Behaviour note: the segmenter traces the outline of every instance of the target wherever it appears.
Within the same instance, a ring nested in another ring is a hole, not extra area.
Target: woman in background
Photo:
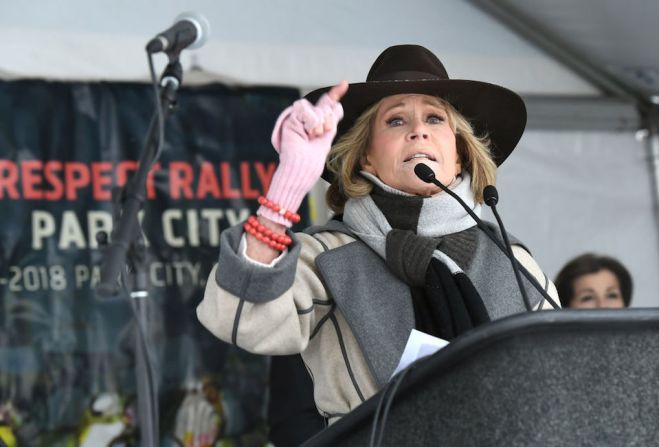
[[[633,285],[631,276],[627,269],[618,261],[614,258],[587,253],[577,257],[568,262],[561,270],[556,278],[555,284],[557,288],[561,303],[564,308],[584,309],[591,308],[621,308],[630,306]]]

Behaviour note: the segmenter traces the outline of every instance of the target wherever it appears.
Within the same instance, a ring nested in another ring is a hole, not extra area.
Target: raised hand
[[[270,200],[291,211],[297,211],[302,200],[320,177],[323,171],[326,158],[337,130],[338,122],[343,118],[343,110],[340,101],[348,89],[348,82],[342,81],[320,97],[315,106],[305,99],[297,100],[279,116],[272,134],[272,144],[280,155],[280,162],[267,195]],[[260,208],[259,214],[283,225],[290,226],[290,223],[267,210]]]
[[[339,101],[347,91],[349,85],[345,80],[331,88],[328,92],[321,96],[315,105],[304,99],[297,100],[280,114],[272,133],[272,143],[276,150],[280,153],[298,149],[295,145],[323,137],[328,138],[330,133],[332,139],[335,135],[337,124],[343,116],[343,111]]]
[[[325,134],[334,131],[332,139],[336,132],[336,127],[338,123],[343,116],[343,109],[337,110],[340,106],[339,101],[347,91],[348,85],[347,81],[343,81],[339,84],[334,86],[325,94],[319,98],[314,110],[309,110],[313,115],[309,116],[316,119],[307,122],[303,122],[310,138],[317,138],[321,137]],[[302,114],[303,118],[310,115]],[[322,118],[322,122],[318,123],[319,122]],[[312,126],[317,123],[317,126]]]

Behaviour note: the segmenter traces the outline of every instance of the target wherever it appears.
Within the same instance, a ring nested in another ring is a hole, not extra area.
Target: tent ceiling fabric
[[[168,27],[179,13],[188,10],[199,12],[208,18],[212,28],[211,39],[202,49],[183,52],[184,82],[189,84],[218,81],[257,85],[293,85],[305,90],[334,83],[344,78],[350,81],[363,81],[372,61],[388,45],[403,43],[421,43],[440,55],[452,77],[484,80],[501,84],[523,94],[598,96],[598,89],[468,2],[448,0],[411,0],[404,2],[389,0],[366,0],[357,2],[350,0],[320,1],[282,0],[275,2],[248,0],[237,2],[206,0],[143,2],[92,2],[81,0],[42,3],[39,8],[28,7],[25,3],[1,0],[3,13],[0,17],[0,77],[7,79],[34,77],[57,79],[136,81],[148,81],[147,65],[143,48],[147,41],[158,32]],[[160,55],[162,66],[166,59]]]
[[[656,23],[659,16],[659,3],[655,0],[631,0],[627,1],[611,0],[584,1],[562,0],[500,0],[496,2],[485,0],[473,0],[472,3],[484,11],[498,9],[502,15],[508,15],[507,19],[516,19],[526,22],[530,30],[540,36],[544,36],[567,52],[572,52],[578,57],[598,68],[604,73],[622,84],[626,88],[652,104],[659,102],[659,53],[656,49],[656,44],[659,40],[659,28]]]

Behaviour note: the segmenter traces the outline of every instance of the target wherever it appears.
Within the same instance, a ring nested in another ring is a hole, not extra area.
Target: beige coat
[[[345,246],[356,240],[352,236],[338,232],[325,231],[311,235],[301,233],[296,235],[296,243],[287,257],[300,256],[296,264],[293,257],[291,267],[283,267],[273,281],[285,276],[284,269],[294,269],[293,283],[279,294],[262,298],[253,289],[255,281],[267,282],[265,267],[250,265],[236,253],[240,229],[235,229],[229,238],[223,233],[222,251],[228,252],[212,270],[202,300],[197,309],[197,315],[201,323],[217,337],[253,353],[271,355],[301,353],[314,382],[314,397],[318,411],[332,422],[350,411],[377,392],[381,387],[373,372],[373,366],[365,356],[358,340],[341,310],[329,295],[316,264],[317,257],[328,250]],[[515,257],[545,288],[553,299],[558,302],[556,288],[546,277],[529,253],[520,247],[513,246]],[[221,286],[223,271],[217,272],[218,268],[227,269],[225,282],[232,283],[233,294]],[[360,259],[344,259],[348,266],[358,263]],[[402,340],[396,348],[400,351],[406,340]],[[545,300],[541,308],[551,308]],[[243,270],[237,273],[233,271],[238,267]]]

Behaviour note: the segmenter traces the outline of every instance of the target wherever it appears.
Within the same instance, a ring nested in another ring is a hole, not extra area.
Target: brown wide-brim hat
[[[385,97],[400,94],[413,93],[435,96],[446,100],[470,122],[476,135],[490,137],[492,158],[498,167],[510,155],[521,137],[526,124],[526,107],[521,97],[512,91],[500,86],[484,82],[469,80],[450,79],[442,63],[430,50],[418,45],[396,45],[388,48],[382,52],[373,64],[367,76],[366,82],[350,84],[347,92],[340,101],[344,110],[344,117],[338,126],[335,142],[352,127],[358,117],[369,107]],[[332,87],[325,87],[309,93],[304,97],[313,104]],[[334,175],[325,168],[322,177],[330,183]]]

